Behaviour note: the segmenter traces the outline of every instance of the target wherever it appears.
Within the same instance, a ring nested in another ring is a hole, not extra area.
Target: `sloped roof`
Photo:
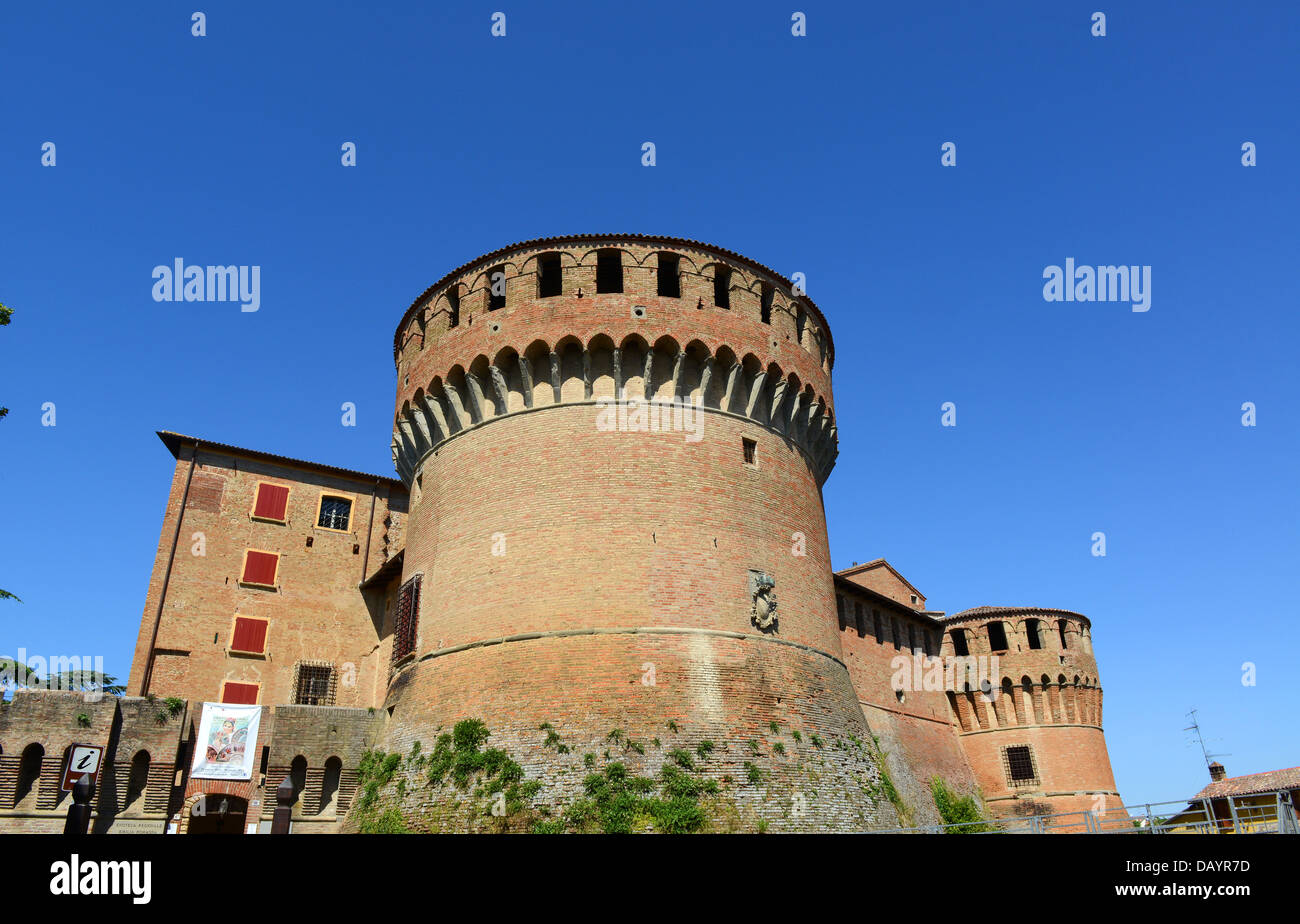
[[[1060,614],[1080,619],[1090,626],[1092,622],[1085,616],[1077,612],[1059,608],[1024,606],[976,606],[944,617],[945,621],[955,621],[961,619],[993,615],[1042,614]]]
[[[837,576],[845,577],[882,566],[886,568],[920,598],[924,599],[925,595],[918,589],[884,558],[879,558],[872,561],[835,572]]]
[[[1193,800],[1233,796],[1277,790],[1288,790],[1300,788],[1300,767],[1283,769],[1239,776],[1212,782],[1194,796]]]
[[[872,589],[856,583],[842,576],[838,573],[832,574],[835,585],[850,593],[855,593],[901,611],[912,616],[918,617],[936,624],[942,620],[943,615],[942,611],[935,611],[917,610],[901,602]]]
[[[310,461],[296,459],[259,450],[254,450],[185,435],[169,431],[157,431],[157,435],[167,447],[174,457],[179,458],[180,446],[190,444],[199,444],[202,448],[238,454],[251,458],[291,465],[371,481],[378,481],[399,487],[405,492],[405,485],[398,479],[388,476],[381,476]]]

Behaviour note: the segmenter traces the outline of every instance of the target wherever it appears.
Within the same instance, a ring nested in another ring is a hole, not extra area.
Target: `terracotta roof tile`
[[[1192,799],[1216,798],[1277,790],[1288,790],[1300,788],[1300,767],[1291,768],[1233,777],[1210,783],[1195,795]]]

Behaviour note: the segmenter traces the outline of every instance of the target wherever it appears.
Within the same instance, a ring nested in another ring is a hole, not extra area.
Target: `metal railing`
[[[874,829],[867,833],[1045,834],[1051,833],[1158,835],[1185,834],[1300,834],[1300,825],[1288,791],[1280,790],[1203,800],[1142,804],[1109,809],[1103,812],[1081,811],[1008,817],[978,822],[932,825],[895,829]]]

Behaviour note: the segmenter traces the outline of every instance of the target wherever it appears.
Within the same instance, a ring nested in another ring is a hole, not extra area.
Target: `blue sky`
[[[1184,726],[1192,705],[1231,774],[1299,765],[1294,643],[1297,522],[1296,234],[1300,9],[1280,3],[532,4],[495,2],[377,10],[370,3],[206,3],[207,37],[190,36],[190,9],[166,3],[5,5],[1,10],[0,300],[17,312],[0,334],[0,472],[0,584],[25,602],[0,604],[0,654],[103,654],[110,674],[127,675],[173,463],[152,432],[161,428],[367,471],[389,473],[393,326],[415,296],[451,268],[508,242],[554,234],[634,231],[697,238],[739,251],[788,275],[799,270],[833,328],[840,458],[824,492],[835,567],[885,556],[944,611],[990,603],[1074,608],[1093,618],[1110,754],[1126,802],[1181,799],[1208,779]],[[174,260],[261,266],[262,307],[152,301],[151,268]],[[1152,304],[1044,302],[1042,270],[1065,262],[1152,266]],[[1101,5],[1108,16],[1106,37],[1090,36],[1090,13]],[[790,36],[791,10],[807,12],[808,36]],[[357,403],[358,426],[340,427],[342,402]],[[957,167],[940,167],[942,142],[957,143]],[[342,142],[357,143],[358,166],[340,166]],[[506,12],[507,36],[491,38],[489,16]],[[944,401],[957,404],[957,427],[939,426]],[[1241,166],[1242,142],[1257,144],[1258,167]],[[1257,404],[1258,427],[1240,425],[1244,401]],[[657,167],[641,167],[642,142],[656,143]],[[43,142],[56,142],[57,166],[40,165]],[[1105,531],[1107,557],[1093,557],[1090,536]],[[55,402],[56,427],[41,426],[43,403]],[[1245,661],[1257,665],[1258,685],[1242,686]]]

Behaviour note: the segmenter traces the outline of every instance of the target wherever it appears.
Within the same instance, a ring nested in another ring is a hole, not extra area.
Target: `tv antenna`
[[[1188,731],[1193,731],[1204,757],[1208,769],[1214,758],[1226,756],[1231,756],[1231,754],[1223,753],[1211,753],[1208,750],[1197,719],[1197,711],[1194,707],[1188,714],[1191,720],[1191,724],[1183,730]]]

